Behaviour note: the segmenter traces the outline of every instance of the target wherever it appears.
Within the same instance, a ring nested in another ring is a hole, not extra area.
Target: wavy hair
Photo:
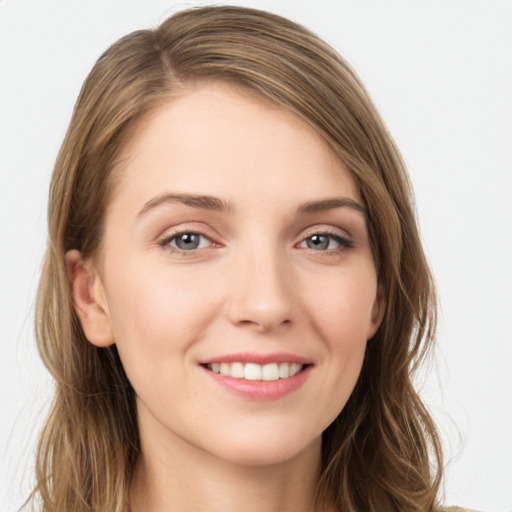
[[[413,385],[411,377],[433,344],[436,321],[435,289],[418,234],[410,182],[399,152],[356,74],[332,48],[305,28],[279,16],[253,9],[226,6],[196,8],[175,14],[153,30],[141,30],[121,38],[100,57],[83,85],[64,141],[56,161],[50,188],[48,216],[49,238],[36,304],[36,336],[41,357],[55,380],[55,397],[38,445],[34,499],[41,512],[122,512],[140,447],[134,393],[126,377],[115,347],[97,348],[87,341],[74,312],[65,259],[66,252],[77,248],[85,258],[96,254],[101,243],[104,215],[115,184],[114,171],[125,144],[135,125],[165,102],[171,101],[174,90],[199,81],[223,81],[248,90],[298,115],[326,141],[348,168],[367,207],[367,221],[380,291],[385,303],[384,319],[376,335],[368,343],[361,375],[350,399],[336,420],[323,433],[322,451],[323,465],[317,491],[318,507],[332,507],[339,511],[434,511],[442,472],[441,449],[435,426]]]

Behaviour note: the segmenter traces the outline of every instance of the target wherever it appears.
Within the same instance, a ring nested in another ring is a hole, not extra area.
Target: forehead
[[[240,88],[222,83],[205,83],[187,87],[156,109],[136,126],[120,156],[117,172],[116,188],[113,199],[120,198],[137,203],[137,197],[148,196],[169,188],[177,192],[205,193],[230,198],[239,194],[255,197],[268,202],[275,196],[304,202],[315,196],[332,195],[333,188],[355,199],[359,199],[358,190],[349,172],[331,148],[313,128],[294,113]]]

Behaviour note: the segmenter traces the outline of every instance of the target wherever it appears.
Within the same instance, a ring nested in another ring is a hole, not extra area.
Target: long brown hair
[[[358,77],[335,51],[303,27],[270,13],[238,7],[208,7],[179,12],[154,30],[137,31],[119,40],[100,57],[83,86],[63,145],[58,156],[51,184],[48,215],[49,239],[37,300],[36,333],[41,357],[57,383],[53,405],[40,439],[36,466],[37,484],[32,497],[37,498],[42,512],[121,512],[125,508],[127,492],[140,448],[134,396],[114,346],[100,349],[87,342],[73,309],[64,253],[77,248],[86,257],[95,255],[101,242],[104,214],[115,184],[114,171],[130,131],[144,116],[172,97],[175,89],[197,81],[219,80],[245,88],[295,113],[316,130],[342,159],[354,178],[368,209],[367,220],[381,295],[386,305],[383,322],[374,338],[369,341],[361,375],[352,395],[342,412],[323,434],[323,468],[317,494],[319,507],[329,506],[341,511],[434,511],[442,471],[440,443],[433,422],[412,385],[412,375],[433,343],[436,311],[433,284],[419,238],[408,177],[398,151]]]

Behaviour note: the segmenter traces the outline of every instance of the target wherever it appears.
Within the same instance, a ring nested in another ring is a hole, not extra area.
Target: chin
[[[229,439],[225,439],[218,444],[222,447],[216,449],[213,454],[231,464],[242,466],[252,466],[256,467],[276,465],[285,463],[299,457],[315,457],[320,455],[321,449],[321,436],[306,438],[298,433],[294,435],[292,432],[284,430],[267,435],[260,431],[254,431],[249,437],[246,432],[239,436],[232,435]]]

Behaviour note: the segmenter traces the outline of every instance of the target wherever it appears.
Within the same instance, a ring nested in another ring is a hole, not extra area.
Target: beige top
[[[464,508],[458,507],[445,507],[440,510],[443,512],[478,512],[476,511]]]

